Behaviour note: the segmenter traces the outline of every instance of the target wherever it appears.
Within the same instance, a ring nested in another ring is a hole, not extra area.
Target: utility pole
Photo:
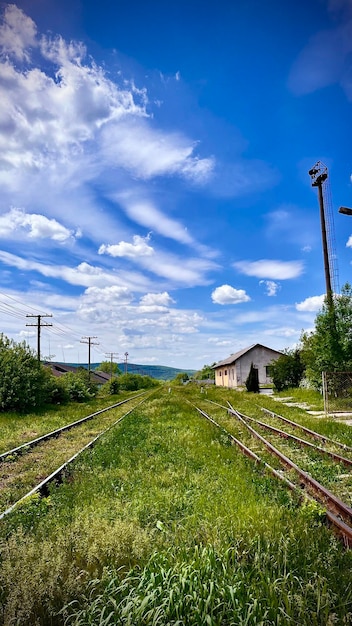
[[[52,314],[41,315],[27,314],[26,317],[37,318],[37,323],[32,324],[26,323],[26,326],[33,326],[37,327],[37,356],[39,363],[40,361],[40,344],[41,328],[44,327],[48,327],[52,326],[52,324],[46,323],[42,324],[41,322],[41,318],[50,317],[52,317]]]
[[[80,342],[81,343],[89,344],[88,345],[88,372],[90,376],[91,362],[91,345],[99,345],[99,343],[97,342],[93,342],[92,339],[98,338],[95,336],[84,336]]]
[[[325,212],[323,192],[323,183],[327,180],[328,176],[327,168],[319,160],[311,170],[309,170],[309,174],[312,180],[312,187],[318,187],[318,195],[320,211],[320,217],[322,238],[323,254],[325,275],[327,302],[329,307],[331,307],[333,300],[333,293],[331,283],[331,276],[329,258],[329,251],[327,237]]]
[[[106,358],[107,357],[110,357],[110,378],[112,378],[112,372],[113,356],[118,356],[118,353],[111,352],[109,353],[105,353]]]
[[[126,352],[124,353],[125,357],[124,366],[125,374],[127,373],[128,367],[127,362],[128,364],[128,354],[130,353]]]

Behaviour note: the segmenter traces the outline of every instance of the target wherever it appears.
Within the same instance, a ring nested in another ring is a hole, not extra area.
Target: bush
[[[107,384],[108,386],[110,395],[114,395],[118,393],[120,388],[120,382],[118,378],[112,378]]]
[[[91,393],[87,383],[82,376],[78,373],[69,372],[64,374],[61,378],[62,384],[68,395],[70,401],[83,402],[92,398],[93,394]]]
[[[0,410],[5,411],[11,410],[23,412],[40,406],[46,403],[50,396],[50,388],[51,382],[44,368],[38,360],[35,354],[25,342],[21,343],[16,343],[2,334],[0,336]]]
[[[301,359],[300,351],[297,349],[295,350],[288,350],[277,359],[270,364],[270,374],[272,378],[274,386],[277,391],[281,391],[286,389],[299,387],[304,374],[305,369]]]

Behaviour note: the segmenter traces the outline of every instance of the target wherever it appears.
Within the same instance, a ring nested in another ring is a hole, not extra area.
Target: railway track
[[[38,492],[42,497],[48,495],[50,484],[54,482],[59,483],[69,471],[73,463],[82,452],[94,446],[98,439],[116,425],[156,391],[151,392],[143,392],[107,407],[62,427],[1,454],[0,459],[0,520],[12,511],[28,497]],[[123,413],[126,403],[133,403],[132,408]]]
[[[250,417],[241,413],[231,406],[225,406],[210,400],[203,400],[212,405],[219,415],[216,419],[198,406],[191,404],[201,415],[223,431],[233,445],[237,446],[243,453],[284,483],[291,490],[299,494],[300,499],[307,497],[316,500],[324,507],[327,521],[342,538],[346,547],[352,548],[352,509],[349,503],[344,502],[335,492],[337,483],[336,476],[340,476],[342,480],[347,479],[352,485],[352,458],[348,458],[352,451],[349,447],[310,431],[310,436],[315,439],[325,439],[324,444],[328,443],[331,448],[343,446],[346,453],[343,457],[331,449],[315,445],[275,426]],[[316,457],[323,458],[323,467],[334,468],[332,483],[334,487],[334,492],[300,466],[306,464],[310,454],[316,464]],[[269,433],[269,437],[265,437],[257,431],[264,430]],[[282,417],[274,414],[275,419]],[[302,447],[305,451],[302,457]],[[226,417],[222,415],[226,410]],[[281,442],[280,448],[277,442]],[[294,428],[300,426],[295,424]]]

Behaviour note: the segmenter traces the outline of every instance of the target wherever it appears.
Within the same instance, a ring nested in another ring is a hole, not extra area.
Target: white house
[[[215,385],[231,388],[244,386],[250,370],[251,363],[258,372],[259,385],[264,385],[272,382],[270,375],[270,363],[280,357],[283,353],[260,344],[254,344],[234,354],[224,360],[220,361],[213,366],[215,373]]]

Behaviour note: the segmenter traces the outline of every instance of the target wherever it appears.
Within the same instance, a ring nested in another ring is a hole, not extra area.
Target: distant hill
[[[171,380],[175,378],[177,374],[185,372],[190,376],[193,376],[196,372],[196,370],[182,369],[159,365],[132,364],[128,362],[127,367],[127,372],[142,375],[146,375],[159,380]],[[65,363],[68,365],[78,367],[84,367],[88,369],[88,363]],[[124,373],[126,364],[124,363],[117,363],[118,366],[121,372]],[[91,370],[99,369],[100,363],[91,363]]]

